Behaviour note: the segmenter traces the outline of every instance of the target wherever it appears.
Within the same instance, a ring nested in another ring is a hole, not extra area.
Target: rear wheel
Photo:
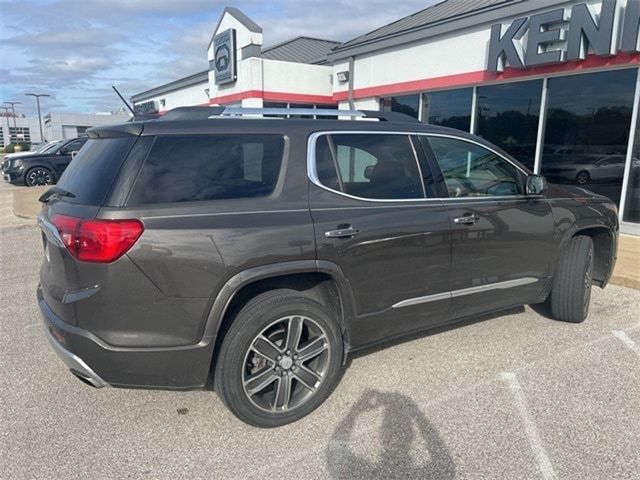
[[[239,311],[222,344],[215,371],[215,389],[231,411],[243,421],[259,427],[276,427],[298,420],[317,408],[330,394],[338,382],[342,369],[343,346],[340,331],[329,310],[323,305],[293,290],[276,290],[258,295]]]
[[[53,184],[53,174],[47,168],[43,167],[35,167],[29,170],[28,170],[25,176],[25,182],[26,186],[38,186],[49,185]]]
[[[564,255],[561,260],[553,282],[550,298],[551,315],[558,320],[576,323],[584,322],[588,315],[591,293],[594,250],[592,238],[585,236],[575,236],[570,242]]]

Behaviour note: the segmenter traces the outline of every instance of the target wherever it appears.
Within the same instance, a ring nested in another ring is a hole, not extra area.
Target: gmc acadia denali
[[[459,131],[420,124],[400,114],[350,111],[243,110],[220,107],[185,107],[156,118],[137,118],[127,124],[90,129],[88,142],[54,187],[43,195],[40,219],[44,253],[37,296],[51,345],[75,375],[92,386],[201,389],[212,375],[215,389],[233,414],[254,426],[273,427],[295,421],[318,407],[336,386],[349,353],[390,339],[516,306],[547,302],[555,319],[580,323],[587,317],[592,284],[606,286],[616,259],[618,224],[615,204],[582,188],[550,186],[503,151],[477,137]]]

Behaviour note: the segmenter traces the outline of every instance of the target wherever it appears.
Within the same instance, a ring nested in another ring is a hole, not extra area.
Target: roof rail
[[[316,109],[302,108],[247,108],[227,107],[221,112],[215,112],[208,118],[216,118],[221,116],[236,117],[247,115],[254,116],[273,116],[294,117],[303,116],[340,117],[354,119],[374,119],[379,121],[398,122],[420,122],[415,118],[399,112],[388,112],[364,110],[354,110],[326,109],[320,108]]]
[[[375,120],[390,122],[419,122],[415,118],[402,113],[361,110],[345,110],[320,108],[316,109],[304,108],[246,108],[215,106],[192,106],[190,107],[180,107],[170,110],[156,119],[163,121],[215,119],[225,117],[241,117],[245,116],[260,117],[264,116],[289,118],[294,117],[335,117],[335,118]]]
[[[212,115],[208,118],[214,118],[217,116],[242,116],[246,115],[292,116],[312,116],[316,115],[323,116],[338,117],[342,116],[349,117],[363,117],[367,116],[363,112],[354,110],[324,109],[298,108],[247,108],[227,107],[221,113]]]

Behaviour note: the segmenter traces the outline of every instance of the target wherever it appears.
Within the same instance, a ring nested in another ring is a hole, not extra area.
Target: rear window
[[[118,172],[128,153],[135,141],[136,137],[128,136],[124,137],[97,139],[89,139],[80,150],[76,157],[70,163],[58,182],[59,187],[72,193],[75,196],[67,201],[89,205],[101,205],[104,201]]]
[[[197,136],[166,136],[157,138],[137,178],[128,201],[129,205],[199,201],[267,196],[272,193],[277,182],[282,162],[284,147],[284,137],[277,135],[201,135]]]

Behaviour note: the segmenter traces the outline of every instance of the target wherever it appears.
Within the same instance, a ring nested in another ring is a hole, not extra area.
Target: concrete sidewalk
[[[15,215],[15,202],[14,193],[19,189],[8,184],[3,181],[0,181],[0,229],[11,228],[35,224],[35,217],[36,213],[34,213],[28,218],[22,218]],[[36,197],[35,205],[37,205],[38,211],[40,205]],[[35,210],[36,206],[32,206],[31,207],[31,213]],[[31,205],[33,205],[33,202],[25,202]]]
[[[631,288],[640,289],[640,237],[636,236],[621,234],[619,240],[618,257],[615,269],[611,281],[614,284]]]

